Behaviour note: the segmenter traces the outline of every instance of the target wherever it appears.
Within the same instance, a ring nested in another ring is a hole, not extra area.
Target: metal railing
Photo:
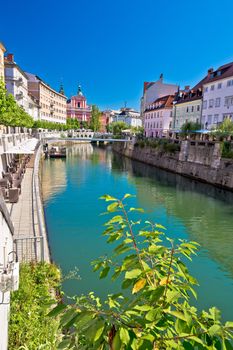
[[[43,236],[40,236],[36,237],[19,237],[14,239],[14,249],[17,255],[19,262],[40,262],[44,261],[44,240]]]

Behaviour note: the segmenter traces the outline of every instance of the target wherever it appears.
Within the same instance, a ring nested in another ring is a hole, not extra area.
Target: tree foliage
[[[38,128],[50,130],[57,130],[61,131],[63,130],[67,130],[67,124],[64,124],[52,122],[44,120],[38,120],[33,122],[33,128],[39,129]]]
[[[195,131],[194,132],[201,129],[201,124],[194,122],[188,122],[184,123],[181,127],[181,131],[186,132],[191,132]]]
[[[80,127],[80,122],[75,118],[67,118],[66,121],[67,128],[68,130],[73,129],[71,130],[79,129]]]
[[[62,342],[58,345],[58,349],[115,350],[137,350],[178,349],[182,350],[207,349],[211,350],[225,349],[232,349],[231,341],[233,336],[233,322],[221,323],[219,311],[214,307],[199,313],[195,307],[190,304],[190,295],[197,297],[193,286],[198,283],[190,274],[184,262],[186,258],[191,260],[191,255],[196,254],[198,244],[192,241],[180,240],[176,243],[166,235],[166,228],[156,223],[133,221],[128,217],[132,213],[143,212],[141,208],[128,208],[124,201],[132,195],[126,194],[122,200],[106,195],[101,198],[107,202],[107,213],[111,214],[111,218],[106,222],[103,234],[109,244],[114,243],[113,255],[109,257],[103,257],[93,262],[93,271],[99,271],[100,280],[111,274],[112,281],[118,279],[121,286],[119,293],[108,295],[107,299],[103,301],[92,293],[75,298],[76,302],[72,305],[59,305],[50,312],[50,316],[61,315],[60,325],[64,333]]]
[[[100,119],[101,113],[99,109],[96,105],[92,105],[92,110],[91,114],[90,127],[94,132],[99,131],[101,126]]]
[[[233,120],[232,122],[230,118],[225,118],[223,122],[217,127],[216,131],[218,131],[224,133],[231,133],[232,135],[233,131]]]
[[[117,121],[119,122],[115,122],[111,123],[111,128],[114,135],[120,135],[122,131],[122,130],[129,129],[129,125],[122,121]]]
[[[27,113],[26,113],[24,109],[17,104],[12,94],[7,94],[3,81],[0,81],[0,124],[7,126],[16,126],[30,128],[32,127],[34,122],[32,117]]]

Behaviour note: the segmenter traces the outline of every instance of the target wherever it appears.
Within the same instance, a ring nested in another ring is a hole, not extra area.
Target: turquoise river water
[[[152,221],[160,223],[165,226],[170,237],[183,238],[197,241],[201,246],[197,256],[193,258],[193,262],[189,265],[190,271],[199,281],[197,306],[201,309],[210,307],[214,305],[221,309],[224,319],[233,320],[233,194],[141,163],[133,161],[112,152],[111,147],[102,148],[94,147],[90,144],[67,145],[67,160],[57,159],[52,159],[43,161],[42,176],[44,207],[46,221],[53,260],[59,265],[65,275],[77,266],[81,280],[68,280],[64,282],[63,288],[69,296],[94,291],[102,297],[119,289],[117,282],[112,283],[109,279],[99,281],[97,273],[93,273],[89,262],[111,252],[112,246],[106,243],[105,237],[101,236],[103,224],[108,217],[99,215],[105,211],[105,203],[97,198],[104,194],[110,194],[120,198],[126,193],[136,194],[136,199],[130,199],[130,205],[144,208],[147,213],[142,216]]]

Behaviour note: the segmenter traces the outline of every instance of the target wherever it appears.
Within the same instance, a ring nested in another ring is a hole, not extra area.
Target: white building
[[[225,118],[230,118],[233,122],[233,62],[219,67],[215,72],[212,68],[208,70],[208,76],[206,81],[203,85],[203,96],[202,117],[201,119],[202,127],[209,130],[216,127],[218,124],[222,123]]]
[[[117,122],[121,121],[124,122],[130,126],[128,127],[136,127],[134,128],[141,127],[142,125],[142,120],[140,116],[140,113],[130,108],[122,108],[120,111],[120,113],[115,113],[112,119],[113,122]]]
[[[28,112],[28,80],[26,75],[23,71],[14,61],[14,55],[9,53],[5,59],[5,78],[6,88],[8,92],[9,93],[13,95],[16,101],[19,105],[19,106],[23,107],[26,112]]]
[[[178,90],[178,86],[174,84],[167,84],[163,82],[163,74],[161,74],[159,80],[155,82],[144,82],[143,95],[141,99],[141,116],[144,121],[144,113],[148,106],[150,105],[156,100],[161,97],[170,95],[174,95],[177,90]]]
[[[168,95],[157,99],[147,107],[144,113],[144,121],[145,137],[161,137],[166,136],[167,132],[171,129],[172,125],[172,114],[174,95]]]

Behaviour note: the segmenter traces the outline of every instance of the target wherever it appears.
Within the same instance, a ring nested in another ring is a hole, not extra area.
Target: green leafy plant
[[[48,350],[56,349],[55,343],[57,338],[58,322],[54,319],[50,319],[47,315],[51,307],[55,303],[53,294],[56,288],[59,288],[60,284],[60,272],[55,265],[44,263],[32,264],[22,263],[20,269],[20,279],[19,290],[12,293],[11,298],[11,304],[9,328],[9,342],[8,346],[10,350],[22,349],[37,350],[41,349]]]
[[[108,295],[107,299],[103,301],[92,293],[78,297],[73,305],[59,305],[50,312],[50,317],[60,315],[60,326],[63,331],[63,338],[57,349],[115,350],[184,349],[232,349],[231,340],[233,336],[233,322],[221,323],[220,318],[220,312],[214,307],[206,311],[198,312],[196,308],[190,304],[190,296],[198,297],[192,286],[198,283],[189,273],[184,261],[186,259],[191,260],[191,255],[197,253],[198,243],[180,240],[176,243],[166,235],[166,230],[161,224],[131,220],[129,215],[144,211],[139,208],[129,208],[125,202],[132,195],[126,194],[122,200],[106,195],[101,198],[108,203],[107,212],[112,216],[105,224],[105,229],[103,233],[109,244],[114,243],[113,255],[109,257],[103,257],[93,262],[93,271],[99,271],[100,280],[111,274],[112,281],[118,279],[121,286],[119,293]]]

